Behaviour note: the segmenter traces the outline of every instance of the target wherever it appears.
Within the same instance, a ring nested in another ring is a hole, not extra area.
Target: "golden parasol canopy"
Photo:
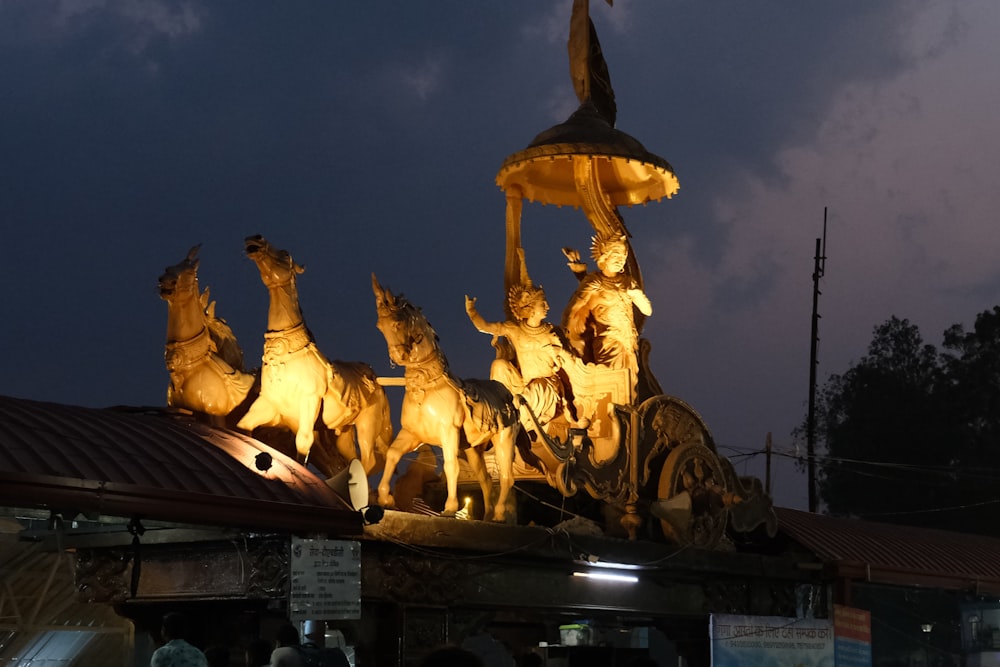
[[[539,133],[527,148],[507,157],[496,177],[496,183],[505,193],[507,202],[506,225],[505,294],[514,285],[528,280],[521,240],[521,215],[523,200],[561,206],[567,205],[582,209],[598,238],[623,238],[627,246],[628,258],[625,270],[641,288],[642,279],[637,260],[628,240],[629,234],[618,208],[672,197],[679,190],[679,183],[672,167],[666,160],[649,152],[638,140],[616,128],[617,106],[608,68],[589,11],[589,0],[574,0],[570,20],[568,47],[571,78],[580,106],[566,121]],[[642,318],[639,314],[635,322],[641,330]]]
[[[588,98],[565,122],[539,133],[527,148],[506,158],[496,178],[497,185],[507,193],[516,193],[532,202],[579,207],[584,205],[579,192],[574,162],[582,158],[590,158],[599,187],[612,207],[636,205],[671,197],[679,190],[679,182],[670,164],[664,159],[648,151],[637,139],[613,127]]]

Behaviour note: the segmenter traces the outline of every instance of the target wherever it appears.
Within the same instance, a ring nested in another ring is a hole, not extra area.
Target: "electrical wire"
[[[1000,482],[1000,468],[972,468],[957,466],[880,461],[816,454],[813,458],[821,465],[828,465],[840,463],[868,466],[890,470],[937,473],[951,477],[962,477],[980,479]],[[739,453],[728,457],[732,462],[735,458],[744,462],[768,454],[767,450],[748,450],[729,446],[720,448]],[[807,458],[796,450],[785,450],[773,448],[770,452],[771,456],[789,459],[805,464]],[[851,472],[861,474],[860,471],[851,470]]]
[[[956,466],[876,461],[818,454],[813,457],[820,466],[836,467],[837,474],[877,480],[900,481],[900,476],[887,474],[891,472],[910,474],[928,474],[941,476],[936,485],[942,488],[955,485],[963,481],[977,481],[1000,482],[1000,469],[989,468],[985,469]],[[952,505],[920,509],[879,512],[865,512],[863,516],[868,518],[915,515],[951,512],[996,505],[1000,505],[1000,498]],[[745,465],[755,458],[768,455],[790,459],[802,464],[806,464],[806,458],[795,448],[790,450],[772,447],[770,451],[759,449],[749,449],[727,446],[717,448],[735,452],[729,458],[731,462],[736,459]],[[933,484],[932,480],[924,478],[920,481],[925,486]],[[849,467],[838,467],[842,464]]]

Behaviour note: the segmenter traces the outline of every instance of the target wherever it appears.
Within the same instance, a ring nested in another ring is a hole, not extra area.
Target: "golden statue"
[[[209,301],[209,290],[200,291],[197,273],[199,262],[197,255],[200,246],[194,246],[180,263],[166,268],[159,280],[159,295],[168,305],[165,363],[171,376],[166,401],[169,406],[188,409],[217,417],[225,417],[246,399],[256,381],[254,375],[244,372],[242,351],[228,325],[215,315],[215,302]]]
[[[387,453],[382,479],[378,487],[378,500],[381,505],[392,507],[396,503],[390,492],[391,478],[401,457],[424,444],[440,446],[448,494],[442,515],[454,516],[459,509],[457,490],[459,471],[458,453],[462,451],[481,488],[485,506],[484,517],[500,522],[506,519],[507,500],[513,486],[514,449],[520,430],[519,416],[510,391],[500,383],[492,380],[458,379],[451,374],[447,361],[438,345],[438,337],[420,310],[402,297],[382,288],[373,274],[372,283],[378,315],[377,326],[385,338],[391,362],[404,367],[405,393],[401,409],[400,428]],[[500,493],[495,503],[492,496],[492,480],[483,463],[483,450],[492,443],[500,481]]]
[[[572,347],[584,361],[612,368],[624,368],[630,370],[633,388],[639,373],[638,354],[639,337],[635,321],[635,309],[647,316],[652,313],[651,303],[639,284],[625,269],[629,254],[625,237],[597,236],[593,238],[592,255],[599,269],[587,275],[577,251],[565,249],[571,267],[580,279],[580,284],[570,299],[563,316],[562,326]]]
[[[425,444],[441,448],[447,492],[443,515],[461,516],[458,485],[473,480],[461,478],[460,455],[482,491],[486,519],[505,521],[515,479],[545,481],[567,497],[581,490],[608,503],[607,519],[618,513],[618,528],[636,540],[642,527],[682,544],[714,548],[730,529],[744,533],[764,524],[773,535],[776,517],[759,480],[738,477],[730,461],[719,455],[706,424],[686,402],[663,393],[648,364],[649,343],[639,337],[652,308],[620,209],[672,197],[680,187],[671,165],[615,126],[617,108],[587,0],[573,0],[569,38],[570,71],[580,106],[566,121],[541,132],[525,149],[506,157],[495,180],[506,195],[506,249],[503,281],[505,318],[488,322],[476,309],[476,299],[466,295],[466,313],[478,330],[493,335],[498,354],[487,380],[460,379],[451,374],[434,330],[417,307],[372,280],[380,329],[392,362],[405,368],[404,378],[376,378],[370,366],[329,361],[318,349],[302,317],[295,279],[305,269],[259,236],[246,238],[245,251],[256,264],[270,297],[259,394],[237,426],[246,430],[272,425],[292,430],[300,459],[306,459],[324,425],[337,435],[337,449],[345,460],[356,457],[355,445],[367,472],[376,467],[376,454],[384,454],[385,466],[377,491],[380,505],[409,507],[437,467],[428,465],[393,488],[393,476],[403,455],[419,450],[420,457],[434,453]],[[167,357],[172,383],[168,402],[215,414],[227,414],[233,401],[248,395],[252,382],[232,348],[236,341],[197,287],[195,249],[161,281],[161,293],[170,306]],[[590,273],[577,251],[563,249],[579,282],[558,327],[546,321],[549,305],[544,291],[529,280],[520,236],[523,201],[580,208],[593,231],[592,256],[598,268]],[[388,404],[380,383],[404,386],[399,431],[393,441]],[[228,382],[241,389],[230,398]],[[328,451],[320,446],[314,463]],[[499,498],[492,487],[499,477]],[[194,296],[182,304],[181,293]]]
[[[270,295],[270,301],[262,362],[260,394],[237,426],[248,431],[261,426],[285,426],[295,433],[296,452],[306,461],[315,438],[314,427],[318,417],[336,436],[337,449],[346,462],[359,457],[367,473],[376,466],[376,454],[385,453],[392,436],[388,400],[371,367],[365,363],[329,361],[319,350],[304,322],[297,291],[296,276],[304,271],[286,251],[273,248],[263,237],[256,235],[245,239],[245,254],[257,264],[261,278]],[[360,455],[355,450],[355,435]]]
[[[491,365],[490,378],[504,384],[513,394],[521,399],[521,422],[524,429],[533,430],[535,419],[542,427],[558,416],[564,416],[569,424],[576,424],[577,420],[569,378],[563,367],[576,361],[565,347],[559,329],[545,320],[549,308],[543,288],[534,286],[529,280],[511,288],[508,300],[508,308],[514,319],[503,322],[487,322],[475,308],[476,299],[466,295],[466,312],[472,323],[479,331],[493,335],[499,356]],[[504,349],[498,337],[504,338],[513,349],[512,355],[500,351]]]

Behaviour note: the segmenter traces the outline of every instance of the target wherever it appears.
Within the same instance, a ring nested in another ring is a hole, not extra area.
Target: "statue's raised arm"
[[[556,416],[565,415],[571,423],[576,421],[571,399],[572,395],[565,374],[560,373],[570,356],[556,327],[545,321],[549,308],[543,289],[527,280],[509,289],[508,309],[514,319],[503,322],[488,322],[475,309],[475,298],[466,296],[466,310],[470,320],[479,331],[506,338],[514,352],[514,359],[499,357],[491,364],[490,378],[504,384],[514,395],[522,398],[522,413],[526,405],[540,425],[546,424]],[[528,430],[534,428],[534,420],[525,412],[520,420]]]

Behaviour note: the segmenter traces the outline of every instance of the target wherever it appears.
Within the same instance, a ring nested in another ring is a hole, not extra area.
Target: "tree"
[[[952,325],[944,334],[944,346],[947,351],[942,356],[948,379],[946,387],[952,409],[962,416],[963,433],[973,447],[984,454],[994,454],[1000,445],[1000,305],[991,311],[986,311],[978,315],[972,332],[966,332],[961,324]]]
[[[1000,438],[1000,306],[978,314],[972,331],[967,333],[961,324],[954,325],[945,332],[942,359],[947,379],[941,388],[941,401],[956,422],[957,437],[953,453],[953,471],[963,486],[960,501],[964,509],[963,523],[971,526],[971,532],[985,532],[978,527],[995,523],[1000,516]]]
[[[955,422],[942,403],[940,391],[945,379],[943,363],[934,347],[924,343],[917,327],[907,320],[894,317],[876,328],[866,355],[844,374],[831,376],[819,397],[818,432],[824,442],[828,458],[820,465],[819,494],[830,514],[865,517],[926,525],[936,521],[921,512],[953,504],[956,482],[949,474]]]

